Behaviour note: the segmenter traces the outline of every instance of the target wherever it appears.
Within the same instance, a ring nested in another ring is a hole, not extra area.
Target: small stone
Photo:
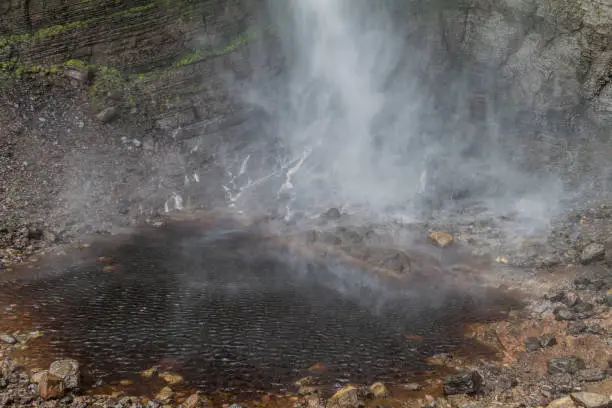
[[[376,382],[370,386],[370,390],[374,396],[374,397],[379,398],[387,397],[389,395],[389,391],[383,382]]]
[[[310,395],[317,394],[319,393],[319,389],[315,387],[311,386],[301,386],[298,391],[298,395],[305,396]]]
[[[578,301],[577,303],[572,306],[571,310],[573,313],[582,314],[588,313],[592,311],[593,311],[594,307],[593,304],[581,301]]]
[[[612,307],[612,289],[609,289],[605,295],[606,303],[609,307]]]
[[[63,360],[59,360],[52,362],[49,369],[49,373],[54,375],[62,379],[65,384],[67,389],[78,389],[80,386],[80,369],[79,364],[76,360],[72,359],[65,359]]]
[[[156,367],[152,367],[146,370],[141,371],[140,374],[143,377],[148,378],[152,377],[158,373],[159,367],[155,366]]]
[[[539,338],[535,337],[528,337],[525,341],[525,347],[527,352],[533,352],[539,350],[542,346]]]
[[[176,373],[168,372],[163,372],[165,373],[160,373],[159,376],[170,385],[175,385],[183,382],[184,380],[182,376],[180,374]]]
[[[155,399],[164,402],[170,401],[173,398],[174,394],[173,390],[170,387],[166,386],[166,387],[162,388],[159,393],[155,396]]]
[[[565,373],[574,374],[580,370],[585,369],[586,366],[583,360],[577,357],[572,356],[570,357],[560,357],[549,360],[548,365],[548,373],[552,375]]]
[[[541,336],[539,340],[542,348],[547,348],[555,346],[557,342],[556,338],[552,335],[548,334],[544,334],[546,335]]]
[[[0,340],[1,340],[5,343],[10,344],[12,345],[17,343],[17,341],[14,336],[13,336],[9,334],[4,334],[0,335]]]
[[[306,386],[311,386],[315,384],[315,379],[311,376],[307,376],[296,381],[295,384],[295,385],[299,387]]]
[[[483,384],[483,377],[476,371],[465,371],[458,374],[447,376],[444,380],[444,391],[445,395],[468,394],[475,394],[479,392]]]
[[[417,383],[407,383],[409,384],[404,384],[402,387],[407,390],[410,391],[418,391],[422,389],[421,385]]]
[[[115,119],[118,115],[118,111],[117,107],[110,107],[105,109],[96,115],[96,117],[100,122],[104,123],[108,123]]]
[[[444,232],[431,232],[429,235],[429,239],[436,245],[441,248],[444,248],[452,244],[454,240],[453,236],[451,234]]]
[[[598,243],[591,243],[585,247],[582,251],[581,256],[581,263],[586,264],[596,261],[604,259],[605,255],[605,245]]]
[[[576,335],[584,332],[587,330],[587,326],[585,323],[578,321],[570,321],[567,328],[569,334]]]
[[[565,294],[562,301],[566,306],[571,307],[575,305],[580,301],[580,297],[574,292],[570,291]]]
[[[65,393],[66,388],[64,383],[62,379],[52,374],[47,371],[43,371],[38,373],[32,377],[32,380],[38,385],[40,397],[46,400],[50,399],[54,399],[62,397]]]
[[[576,373],[577,378],[581,381],[588,382],[595,382],[603,380],[607,377],[604,371],[598,368],[589,368],[580,370]]]
[[[326,408],[352,408],[363,407],[365,404],[365,402],[361,392],[355,387],[350,385],[344,387],[339,390],[328,400]]]
[[[553,313],[554,313],[555,319],[559,321],[567,321],[574,320],[576,319],[576,315],[571,311],[566,308],[562,307],[560,308],[556,308]]]
[[[611,407],[612,403],[609,397],[602,395],[594,393],[586,392],[579,392],[577,393],[572,393],[570,396],[573,401],[580,407],[589,408],[606,408]]]

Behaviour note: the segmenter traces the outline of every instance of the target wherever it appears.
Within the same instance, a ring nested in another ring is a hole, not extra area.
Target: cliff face
[[[265,116],[236,99],[233,89],[259,72],[271,77],[283,69],[273,28],[266,18],[266,0],[8,0],[0,2],[0,188],[2,195],[0,215],[8,232],[20,225],[37,220],[63,230],[69,218],[79,217],[78,228],[108,220],[126,224],[136,217],[181,204],[177,194],[183,199],[182,205],[223,201],[226,193],[218,180],[226,178],[227,162],[222,163],[218,151],[251,144]],[[462,103],[478,114],[489,98],[504,101],[500,105],[527,114],[532,121],[574,126],[577,115],[604,135],[612,121],[612,4],[607,0],[435,0],[389,1],[408,41],[418,52],[417,67],[445,99],[458,71],[472,82]]]
[[[260,0],[125,0],[11,0],[0,2],[0,238],[6,244],[23,239],[18,226],[32,223],[54,231],[56,235],[86,230],[108,230],[107,225],[127,225],[137,217],[150,215],[167,207],[188,206],[200,195],[224,201],[224,193],[219,183],[196,183],[207,178],[221,179],[223,170],[212,161],[214,149],[198,148],[200,144],[219,147],[221,141],[243,140],[248,129],[242,124],[250,114],[232,95],[230,86],[251,75],[252,63],[249,49],[271,34],[261,15],[265,11]]]

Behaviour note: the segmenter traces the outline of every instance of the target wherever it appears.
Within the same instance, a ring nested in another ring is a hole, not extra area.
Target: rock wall
[[[178,193],[184,199],[183,204],[222,201],[226,195],[220,184],[228,165],[218,161],[219,148],[231,149],[251,144],[259,126],[265,126],[265,115],[242,103],[231,90],[264,71],[273,76],[283,68],[272,26],[268,24],[265,0],[7,0],[0,3],[0,214],[7,231],[33,221],[63,226],[77,215],[81,227],[119,218],[121,224],[177,204],[172,198]],[[564,126],[573,124],[576,117],[586,118],[607,139],[612,121],[612,4],[607,0],[423,0],[401,1],[389,0],[398,23],[421,58],[406,54],[440,94],[439,100],[448,99],[448,90],[457,85],[457,72],[470,78],[469,92],[458,103],[476,118],[489,99],[499,99],[502,109],[525,113],[531,119]],[[508,115],[512,127],[517,115]]]
[[[612,125],[612,3],[606,0],[504,0],[500,1],[480,0],[461,1],[459,6],[443,8],[440,12],[444,27],[444,41],[448,51],[455,56],[470,56],[473,61],[499,73],[501,78],[510,82],[511,99],[526,110],[543,114],[561,112],[569,115],[584,111],[600,126]]]
[[[232,87],[252,74],[251,48],[260,46],[271,33],[266,22],[263,0],[9,0],[0,3],[0,247],[17,243],[22,250],[28,246],[28,229],[53,231],[45,236],[60,237],[86,231],[108,232],[112,227],[129,225],[134,221],[177,206],[196,205],[197,197],[208,197],[207,204],[225,199],[218,180],[225,176],[212,158],[222,139],[227,142],[244,140],[248,128],[243,124],[250,113],[231,92]],[[180,195],[183,201],[173,199]]]

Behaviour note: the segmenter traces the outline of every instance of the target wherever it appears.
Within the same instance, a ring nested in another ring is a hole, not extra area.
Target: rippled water
[[[209,391],[222,389],[227,391],[281,389],[290,382],[305,375],[314,363],[323,363],[329,370],[323,375],[330,384],[346,381],[401,381],[426,367],[422,358],[438,352],[451,350],[462,342],[462,323],[490,317],[506,306],[508,299],[455,292],[450,288],[435,290],[415,287],[401,288],[371,279],[371,273],[292,259],[260,236],[245,230],[215,227],[202,230],[183,225],[176,225],[155,231],[144,232],[56,261],[45,263],[19,279],[3,282],[0,288],[0,302],[17,304],[16,309],[30,312],[30,325],[45,332],[45,350],[55,358],[71,356],[84,363],[93,378],[109,380],[136,377],[138,372],[158,364],[167,364],[184,375],[190,384]],[[406,336],[423,337],[419,342],[408,341]],[[113,261],[96,259],[100,256],[110,257]]]

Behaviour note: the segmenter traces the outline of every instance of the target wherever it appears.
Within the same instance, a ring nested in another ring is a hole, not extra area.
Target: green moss
[[[29,33],[0,37],[0,48],[16,44],[39,40],[65,33],[69,31],[88,27],[101,22],[107,19],[120,18],[127,16],[131,16],[154,8],[158,4],[154,2],[149,4],[119,11],[106,16],[97,17],[82,21],[75,21],[65,24],[42,28],[36,31]]]
[[[89,90],[89,96],[95,107],[102,108],[106,99],[111,95],[117,93],[124,94],[127,83],[126,79],[117,69],[108,67],[100,67],[96,73],[94,81]]]

